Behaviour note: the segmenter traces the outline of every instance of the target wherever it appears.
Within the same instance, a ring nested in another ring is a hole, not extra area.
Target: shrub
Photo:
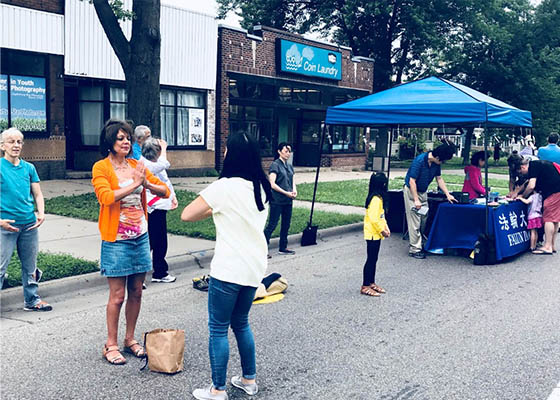
[[[59,254],[39,252],[37,259],[37,267],[43,271],[43,276],[41,280],[45,281],[83,274],[91,272],[99,271],[98,263],[94,261],[90,261],[79,258],[76,258],[66,254]],[[10,287],[21,286],[21,263],[15,251],[7,268],[7,275],[4,281],[4,288]]]

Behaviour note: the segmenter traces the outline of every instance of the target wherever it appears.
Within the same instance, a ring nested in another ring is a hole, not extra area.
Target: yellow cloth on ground
[[[283,299],[284,298],[284,294],[280,293],[272,295],[268,296],[267,296],[257,300],[253,301],[253,304],[267,304],[277,302]]]

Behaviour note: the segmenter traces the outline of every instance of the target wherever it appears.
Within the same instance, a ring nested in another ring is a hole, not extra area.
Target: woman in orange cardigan
[[[140,358],[145,357],[145,349],[133,338],[141,304],[142,286],[145,275],[152,267],[147,229],[146,202],[146,189],[162,197],[168,197],[170,192],[166,185],[148,171],[142,162],[126,158],[132,149],[132,128],[128,123],[118,120],[108,120],[100,135],[100,151],[105,158],[95,163],[92,170],[92,183],[100,205],[99,226],[102,241],[100,266],[101,274],[107,277],[110,291],[107,307],[107,321],[108,339],[103,348],[103,356],[110,364],[122,365],[127,361],[120,352],[117,339],[120,310],[125,298],[125,289],[129,292],[125,310],[126,320],[126,332],[124,340],[124,351]]]

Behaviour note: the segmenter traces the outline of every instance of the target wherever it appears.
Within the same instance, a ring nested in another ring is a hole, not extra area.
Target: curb
[[[88,291],[94,290],[107,285],[107,280],[97,272],[46,281],[40,284],[40,293],[41,297],[47,299],[63,293],[74,295],[81,294]],[[170,268],[174,271],[182,272],[191,269],[195,270],[208,267],[214,253],[213,249],[209,249],[187,254],[167,258]],[[23,303],[22,287],[18,286],[0,291],[0,308],[2,309]],[[362,230],[363,222],[323,229],[318,231],[318,246],[322,239],[358,231]],[[301,233],[289,235],[288,240],[293,243],[299,243],[301,237]],[[278,246],[278,238],[271,239],[270,247]]]

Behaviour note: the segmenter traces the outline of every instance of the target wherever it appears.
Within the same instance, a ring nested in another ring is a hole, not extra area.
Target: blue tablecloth
[[[444,203],[439,206],[425,247],[429,251],[447,248],[456,248],[473,249],[479,234],[483,233],[485,228],[485,205],[457,204]],[[496,207],[490,207],[488,215],[489,227],[489,233],[495,235],[496,247],[496,255],[498,260],[526,251],[530,245],[530,235],[527,229],[527,206],[518,201]]]

